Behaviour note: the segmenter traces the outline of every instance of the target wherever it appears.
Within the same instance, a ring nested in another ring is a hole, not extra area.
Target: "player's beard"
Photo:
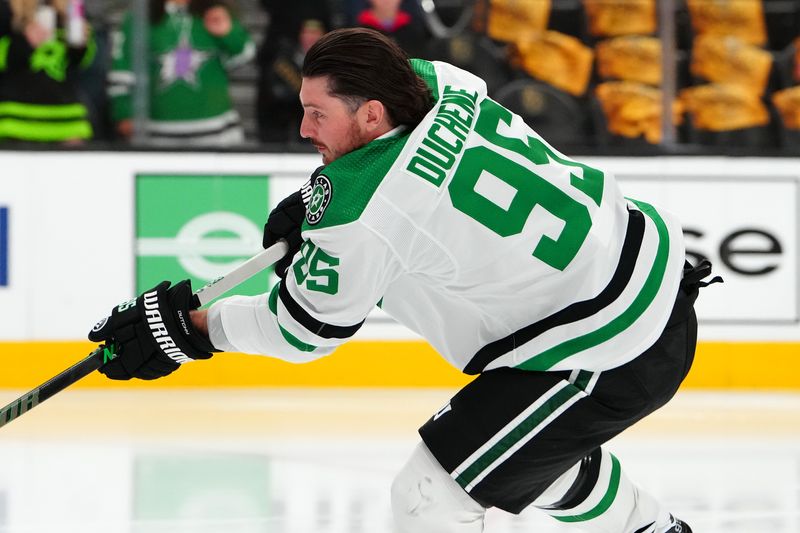
[[[347,133],[340,146],[334,148],[325,144],[325,150],[322,155],[323,157],[323,164],[327,165],[342,156],[361,147],[369,142],[369,138],[360,128],[357,120],[353,119],[350,123]]]

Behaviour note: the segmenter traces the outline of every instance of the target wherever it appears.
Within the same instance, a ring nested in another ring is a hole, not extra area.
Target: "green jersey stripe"
[[[597,505],[587,512],[578,515],[568,516],[552,516],[557,520],[568,523],[588,521],[601,515],[607,511],[615,500],[620,485],[621,471],[620,463],[617,458],[612,454],[610,454],[612,461],[611,471],[608,489]]]
[[[577,400],[585,396],[584,392],[565,382],[557,390],[551,389],[550,397],[540,404],[518,424],[512,428],[493,445],[486,450],[465,469],[459,473],[460,466],[453,474],[457,474],[455,479],[467,492],[493,470],[502,456],[516,447],[527,441],[549,424],[550,421]]]
[[[86,50],[81,61],[80,60],[79,67],[80,69],[85,70],[91,66],[95,59],[97,54],[97,45],[96,41],[93,36],[87,40],[86,46]]]
[[[317,349],[317,346],[305,343],[302,342],[283,327],[278,320],[277,315],[277,304],[279,293],[279,289],[282,282],[278,282],[272,289],[268,301],[268,305],[270,310],[275,317],[280,331],[284,339],[295,348],[304,352],[311,352]]]
[[[87,108],[82,104],[63,104],[43,105],[18,102],[0,102],[0,115],[6,115],[19,118],[36,119],[60,120],[73,119],[81,119],[87,117]]]
[[[0,40],[0,72],[5,71],[7,67],[8,53],[9,48],[11,41],[10,36],[3,36]]]
[[[87,120],[82,119],[66,122],[52,122],[42,121],[30,122],[23,119],[7,118],[0,118],[0,138],[9,137],[24,140],[45,142],[69,139],[89,139],[92,135],[92,128]]]
[[[594,331],[564,342],[540,353],[516,366],[524,370],[546,371],[563,360],[582,351],[598,345],[612,338],[633,324],[644,312],[657,295],[663,281],[668,260],[670,243],[669,234],[666,224],[654,207],[644,202],[630,199],[644,213],[655,223],[659,240],[652,267],[640,291],[627,309],[609,323]]]

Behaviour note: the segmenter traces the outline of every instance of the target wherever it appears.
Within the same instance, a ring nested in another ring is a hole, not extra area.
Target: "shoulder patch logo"
[[[321,219],[325,210],[329,204],[332,197],[332,188],[330,180],[325,175],[318,175],[314,182],[306,212],[306,219],[309,225],[316,225]]]

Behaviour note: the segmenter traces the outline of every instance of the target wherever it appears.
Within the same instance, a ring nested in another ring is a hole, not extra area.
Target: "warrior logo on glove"
[[[143,294],[144,311],[151,334],[163,353],[179,364],[187,363],[192,359],[182,352],[170,335],[164,323],[159,307],[158,292],[154,290]],[[185,326],[185,322],[180,311],[177,311],[178,316],[181,320],[182,325]]]
[[[182,364],[192,360],[210,358],[213,352],[217,351],[206,338],[193,328],[189,315],[190,311],[198,307],[198,303],[192,292],[190,280],[184,280],[172,286],[166,281],[145,292],[136,299],[122,304],[114,308],[110,316],[98,322],[89,334],[89,339],[95,342],[113,342],[118,346],[117,357],[102,366],[100,371],[112,379],[154,379],[168,375]]]

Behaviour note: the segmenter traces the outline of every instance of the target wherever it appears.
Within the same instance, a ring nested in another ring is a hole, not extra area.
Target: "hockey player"
[[[691,529],[626,477],[619,460],[601,445],[670,400],[691,366],[697,337],[693,303],[711,266],[686,266],[681,227],[671,215],[644,201],[624,198],[611,174],[565,157],[487,94],[483,80],[445,63],[409,60],[395,44],[370,29],[345,29],[328,33],[306,55],[300,97],[305,113],[300,132],[320,151],[325,166],[315,171],[308,189],[289,196],[271,213],[265,228],[265,246],[283,237],[296,252],[277,269],[283,278],[267,295],[221,299],[206,312],[193,310],[189,282],[163,283],[139,297],[129,309],[118,308],[89,335],[95,341],[114,339],[121,345],[120,356],[101,370],[113,379],[154,378],[170,373],[188,360],[209,357],[216,350],[264,354],[299,363],[327,355],[353,335],[376,304],[397,320],[426,338],[450,364],[477,377],[419,429],[422,440],[394,481],[391,492],[396,531],[412,533],[481,533],[486,509],[494,506],[516,514],[532,505],[566,524],[594,533],[688,533]]]

